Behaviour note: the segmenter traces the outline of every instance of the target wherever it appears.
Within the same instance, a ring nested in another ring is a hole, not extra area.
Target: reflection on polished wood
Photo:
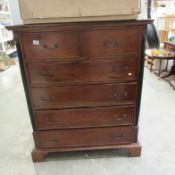
[[[144,35],[147,24],[153,22],[145,20],[133,20],[129,21],[88,22],[74,23],[40,24],[31,25],[13,26],[7,28],[13,30],[17,44],[23,81],[33,128],[33,135],[35,143],[35,148],[32,153],[33,162],[43,161],[47,154],[53,152],[62,152],[88,150],[119,149],[123,149],[127,150],[130,156],[140,156],[141,152],[141,147],[137,140],[138,130],[138,124],[143,75],[144,55]]]

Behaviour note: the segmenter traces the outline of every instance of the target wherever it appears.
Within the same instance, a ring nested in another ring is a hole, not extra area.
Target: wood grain
[[[114,82],[121,82],[136,81],[137,75],[137,66],[136,61],[137,63],[136,57],[132,57],[127,56],[129,57],[123,57],[114,59],[96,60],[87,60],[89,59],[70,61],[60,61],[40,62],[28,63],[27,66],[30,79],[32,85],[51,84],[49,85],[64,84],[82,84]]]
[[[37,148],[46,148],[67,147],[74,147],[89,146],[106,145],[110,145],[126,143],[131,143],[132,133],[133,128],[131,127],[111,127],[107,128],[101,128],[81,129],[68,130],[52,131],[43,131],[34,133],[35,140],[37,140],[36,143]]]
[[[152,20],[131,20],[129,21],[115,21],[93,22],[67,23],[43,24],[12,26],[7,28],[13,30],[19,54],[21,71],[34,132],[34,137],[36,149],[32,153],[33,161],[42,161],[47,154],[52,152],[110,149],[125,149],[129,152],[130,156],[140,156],[141,150],[141,146],[137,143],[138,129],[138,122],[141,94],[143,74],[144,52],[144,35],[147,24],[152,22]]]
[[[57,86],[51,87],[33,87],[32,90],[32,94],[34,106],[32,106],[36,109],[52,109],[69,108],[90,107],[105,106],[118,105],[135,104],[136,100],[136,97],[137,87],[136,83],[131,83],[127,84],[115,84],[97,85],[75,86],[71,86],[55,87]]]
[[[138,43],[138,28],[134,27],[130,27],[129,30],[126,26],[122,28],[109,29],[107,30],[103,29],[99,30],[87,31],[85,33],[85,43],[86,47],[87,55],[95,57],[96,56],[103,56],[124,55],[138,52],[137,41]]]
[[[50,110],[36,111],[35,114],[35,122],[39,130],[56,129],[77,128],[95,127],[110,126],[131,125],[135,124],[134,123],[135,113],[135,107],[127,107],[129,106],[123,107],[119,107],[116,106],[112,107],[106,107],[79,109],[59,110]]]
[[[76,32],[47,32],[45,33],[24,33],[22,38],[23,40],[25,58],[29,60],[32,59],[38,59],[63,58],[78,57],[81,55],[80,44],[80,38],[78,33]]]

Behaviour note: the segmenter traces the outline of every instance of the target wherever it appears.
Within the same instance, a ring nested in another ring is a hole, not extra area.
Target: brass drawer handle
[[[116,41],[104,41],[104,43],[103,43],[105,47],[110,48],[114,48],[118,46],[118,42]]]
[[[124,138],[124,134],[122,133],[120,134],[114,134],[112,135],[113,139],[114,139],[117,140],[115,139],[120,140]]]
[[[49,141],[49,142],[54,143],[56,143],[60,141],[62,139],[55,138],[51,138]]]
[[[40,76],[47,77],[52,77],[54,75],[52,71],[47,71],[49,72],[43,72],[39,73]]]
[[[128,93],[126,92],[122,93],[115,93],[114,92],[113,97],[117,99],[122,99],[127,97],[128,95]]]
[[[56,101],[57,100],[56,97],[52,96],[48,97],[41,97],[41,100],[44,101]]]
[[[53,117],[52,116],[50,120],[50,117],[45,117],[45,122],[46,120],[47,124],[51,125],[56,124],[59,122],[58,119],[59,118]]]
[[[121,114],[117,115],[118,114],[114,115],[113,116],[112,118],[119,121],[123,120],[127,118],[127,115],[125,114]]]
[[[113,66],[112,68],[113,72],[117,72],[128,71],[128,66],[120,67]]]
[[[47,49],[51,51],[53,51],[58,48],[59,48],[59,45],[58,44],[54,44],[54,46],[53,47],[49,47],[46,43],[45,45],[44,43],[43,48]]]

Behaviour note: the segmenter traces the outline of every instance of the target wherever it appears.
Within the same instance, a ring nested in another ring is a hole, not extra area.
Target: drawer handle
[[[115,139],[120,140],[123,138],[124,138],[124,134],[122,133],[120,134],[113,134],[112,138],[113,136],[113,139],[117,140]]]
[[[128,71],[128,66],[120,67],[113,66],[112,68],[113,72],[117,72]]]
[[[115,93],[113,94],[114,98],[118,99],[122,99],[127,97],[128,95],[128,93],[126,92],[122,93]]]
[[[124,70],[127,71],[128,71],[128,66],[124,66]]]
[[[58,48],[59,48],[59,45],[58,44],[54,44],[54,46],[53,47],[49,47],[46,43],[45,45],[44,43],[43,48],[47,49],[51,51],[53,51]]]
[[[104,41],[104,43],[103,43],[105,47],[110,48],[114,48],[118,46],[118,42],[116,41]]]
[[[52,71],[47,71],[49,72],[43,72],[39,73],[40,76],[47,77],[52,77],[54,75]]]
[[[55,119],[49,119],[49,117],[45,117],[45,122],[46,120],[47,124],[52,125],[53,124],[57,124],[58,122],[58,118],[54,117],[53,118]]]
[[[48,97],[41,97],[41,100],[44,101],[56,101],[56,97],[52,96]]]
[[[55,138],[51,138],[49,141],[49,142],[54,143],[56,143],[62,139]]]
[[[127,115],[125,114],[120,114],[118,115],[113,115],[113,117],[112,118],[119,121],[123,120],[127,118]]]

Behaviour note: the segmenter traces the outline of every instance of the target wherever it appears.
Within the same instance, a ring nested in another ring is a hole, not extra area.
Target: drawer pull
[[[47,49],[51,51],[53,51],[58,48],[59,48],[59,45],[58,44],[54,44],[54,46],[53,47],[49,47],[46,43],[45,45],[44,43],[43,48]]]
[[[110,48],[114,48],[118,46],[118,42],[116,41],[104,41],[104,43],[103,43],[105,47]]]
[[[114,98],[118,99],[122,99],[127,97],[128,95],[128,93],[126,92],[122,93],[115,93],[113,94]]]
[[[127,71],[128,71],[128,66],[124,66],[124,70]]]
[[[47,124],[52,125],[53,124],[57,124],[58,122],[58,118],[50,119],[48,118],[50,117],[45,117],[45,122],[46,120]]]
[[[39,73],[40,76],[47,77],[52,77],[54,75],[52,71],[47,71],[49,72],[43,72]]]
[[[48,141],[52,143],[56,143],[61,140],[57,138],[52,138]]]
[[[113,136],[113,139],[122,140],[120,139],[124,138],[124,134],[122,133],[120,134],[113,134],[112,138]]]
[[[117,72],[128,71],[128,66],[120,67],[113,66],[112,68],[113,72]]]
[[[127,118],[127,115],[125,114],[121,114],[119,115],[113,115],[113,117],[112,118],[119,121],[123,120]]]
[[[41,100],[44,101],[56,101],[56,97],[52,96],[48,97],[41,97]]]

